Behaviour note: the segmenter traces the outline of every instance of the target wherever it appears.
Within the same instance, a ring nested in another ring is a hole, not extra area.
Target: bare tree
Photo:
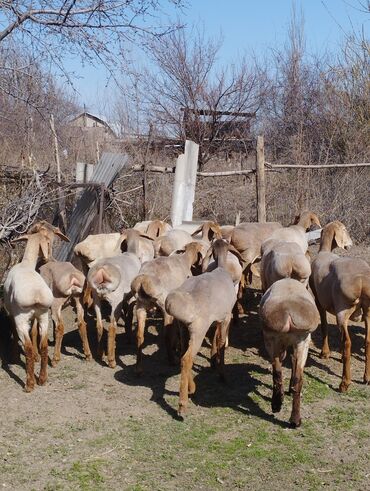
[[[254,66],[250,67],[244,58],[237,65],[229,64],[218,68],[217,58],[223,39],[207,39],[201,29],[193,28],[188,31],[184,29],[172,32],[167,36],[153,41],[148,52],[153,67],[135,78],[135,83],[140,89],[143,113],[153,122],[161,133],[173,136],[182,140],[189,138],[200,144],[200,166],[204,165],[215,153],[226,151],[231,140],[243,140],[250,137],[250,119],[254,117],[260,105],[264,89],[264,79]]]
[[[15,0],[0,0],[1,27],[0,36],[0,45],[7,43],[22,49],[32,50],[34,58],[52,65],[70,81],[70,77],[65,68],[65,57],[76,56],[91,64],[104,64],[112,71],[127,50],[130,43],[143,43],[147,36],[160,36],[171,30],[173,26],[159,27],[155,14],[167,4],[182,5],[182,0],[78,0]],[[1,65],[0,70],[9,68],[5,65]]]

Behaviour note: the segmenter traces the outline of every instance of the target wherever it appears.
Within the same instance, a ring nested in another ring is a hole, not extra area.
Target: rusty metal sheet
[[[92,221],[98,213],[99,192],[99,188],[89,187],[83,191],[81,196],[77,201],[75,206],[69,219],[69,224],[66,234],[71,239],[69,243],[63,242],[54,257],[60,261],[66,261],[70,260],[73,254],[73,249],[76,244],[85,238]],[[100,183],[105,185],[105,187],[109,187],[117,175],[128,162],[128,155],[124,154],[103,153],[90,180],[95,183]]]

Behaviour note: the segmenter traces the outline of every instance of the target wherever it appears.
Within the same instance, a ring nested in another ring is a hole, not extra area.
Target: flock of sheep
[[[54,236],[69,240],[59,229],[44,221],[36,223],[27,234],[17,239],[27,241],[22,261],[10,269],[4,285],[4,305],[15,326],[17,335],[25,352],[27,377],[25,389],[28,393],[35,387],[34,363],[41,357],[41,366],[37,383],[42,385],[47,381],[49,308],[55,328],[55,348],[51,363],[54,367],[59,361],[64,330],[62,308],[71,298],[75,302],[79,329],[86,359],[92,359],[83,311],[86,304],[95,308],[99,359],[103,360],[105,350],[109,367],[116,367],[115,342],[117,323],[120,317],[124,318],[126,332],[130,333],[134,314],[137,322],[137,352],[136,369],[139,374],[143,371],[142,351],[147,313],[155,308],[162,311],[168,359],[172,364],[182,357],[178,414],[182,416],[186,412],[189,394],[194,394],[195,386],[192,374],[192,364],[212,323],[216,324],[211,353],[211,362],[223,375],[224,355],[228,342],[228,333],[232,317],[237,321],[244,289],[254,273],[261,276],[263,295],[260,304],[260,315],[266,349],[271,359],[273,370],[272,410],[277,413],[281,408],[284,394],[282,374],[282,364],[288,348],[292,347],[292,373],[290,383],[293,400],[290,422],[295,428],[301,424],[300,405],[303,372],[308,352],[311,334],[321,322],[323,336],[322,357],[329,357],[326,311],[335,314],[342,336],[343,373],[339,391],[346,391],[351,381],[350,367],[351,343],[348,331],[348,320],[363,318],[366,327],[364,383],[370,383],[370,266],[361,259],[337,256],[331,251],[336,247],[349,248],[352,242],[344,225],[336,220],[322,228],[319,254],[310,262],[306,232],[313,225],[321,227],[318,217],[313,212],[303,212],[293,225],[285,227],[278,223],[241,223],[236,226],[220,226],[214,222],[206,222],[191,234],[181,229],[173,229],[163,221],[142,222],[122,233],[91,235],[74,247],[75,257],[81,260],[80,270],[69,262],[57,262],[51,257]],[[101,304],[103,300],[110,304],[111,310],[106,350],[103,344],[103,327]],[[38,268],[40,260],[45,264]]]

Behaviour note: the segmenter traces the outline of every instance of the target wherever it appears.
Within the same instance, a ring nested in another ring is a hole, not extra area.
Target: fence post
[[[264,145],[264,136],[258,136],[257,139],[256,164],[256,176],[257,198],[257,218],[258,222],[262,223],[266,223],[266,201],[265,196],[266,192],[265,177],[265,172]]]

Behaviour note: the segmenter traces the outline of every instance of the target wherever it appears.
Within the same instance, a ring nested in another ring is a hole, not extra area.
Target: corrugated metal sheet
[[[73,249],[76,244],[85,238],[92,221],[98,212],[99,190],[90,187],[85,189],[81,196],[78,200],[74,209],[69,219],[69,224],[66,235],[71,239],[69,243],[63,242],[55,257],[58,261],[66,261],[70,260],[73,254]],[[92,182],[104,184],[107,187],[112,183],[114,179],[121,170],[128,162],[128,156],[124,154],[103,153],[99,162],[91,178]]]

